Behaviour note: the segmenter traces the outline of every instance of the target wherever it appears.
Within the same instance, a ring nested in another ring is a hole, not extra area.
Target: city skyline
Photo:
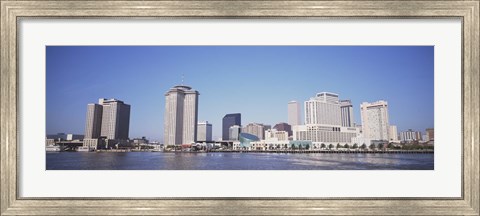
[[[287,103],[294,100],[301,104],[300,110],[304,109],[303,102],[308,100],[312,94],[325,91],[338,93],[342,99],[352,100],[355,124],[360,124],[360,103],[382,100],[389,102],[390,123],[398,126],[398,132],[410,129],[421,131],[433,127],[433,47],[276,47],[106,47],[48,47],[47,49],[47,134],[54,134],[59,132],[82,134],[85,127],[85,104],[104,96],[108,98],[120,98],[132,104],[130,134],[130,138],[146,136],[152,139],[162,141],[165,99],[164,94],[173,86],[180,84],[182,74],[185,74],[185,83],[201,93],[199,97],[198,121],[208,121],[213,126],[213,137],[216,141],[222,134],[222,117],[229,113],[242,113],[242,126],[255,122],[270,125],[287,121]],[[176,63],[183,61],[198,68],[195,72],[182,64],[175,66],[170,61],[166,61],[170,68],[167,72],[155,72],[164,67],[156,61],[165,57]],[[73,98],[72,105],[63,103],[60,110],[57,105],[59,96]],[[387,61],[391,72],[384,72],[385,62],[381,68],[374,60],[379,61]],[[338,63],[340,58],[352,62],[355,69]],[[73,104],[80,104],[83,109],[73,108]],[[322,67],[312,67],[320,60]],[[358,80],[358,74],[362,75],[366,80]],[[64,80],[80,81],[65,84]],[[224,68],[228,66],[232,69],[229,73]],[[319,57],[330,56],[329,61]],[[80,63],[86,63],[82,67],[76,68]],[[126,69],[120,67],[128,62]],[[358,55],[367,52],[372,55]],[[262,61],[253,59],[258,56]],[[121,59],[129,59],[126,63]]]

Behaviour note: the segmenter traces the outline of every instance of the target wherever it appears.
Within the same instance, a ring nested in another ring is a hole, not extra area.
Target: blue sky
[[[361,123],[359,107],[361,102],[371,102],[385,99],[389,104],[390,123],[398,126],[399,132],[410,128],[424,132],[425,128],[434,127],[434,47],[430,46],[47,46],[46,51],[47,57],[46,118],[47,134],[64,133],[84,134],[87,103],[97,103],[98,98],[117,98],[131,105],[130,138],[145,136],[153,140],[163,141],[163,119],[166,93],[170,87],[180,84],[184,73],[184,84],[189,85],[200,92],[199,101],[199,121],[210,121],[213,125],[213,138],[221,137],[221,120],[226,113],[242,113],[242,124],[253,122],[275,125],[277,123],[287,121],[287,103],[294,99],[303,103],[318,92],[327,91],[339,94],[340,99],[351,99],[354,106],[355,122]]]

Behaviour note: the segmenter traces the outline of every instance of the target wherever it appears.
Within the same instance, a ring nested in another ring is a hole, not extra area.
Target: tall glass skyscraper
[[[235,125],[241,126],[241,114],[239,113],[231,113],[233,114],[228,114],[223,117],[222,126],[222,140],[230,140],[229,133],[230,126],[231,127]]]

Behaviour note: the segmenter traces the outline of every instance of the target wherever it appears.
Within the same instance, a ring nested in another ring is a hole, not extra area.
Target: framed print
[[[479,116],[479,1],[473,1],[155,1],[2,1],[1,7],[1,214],[70,215],[74,214],[97,215],[111,214],[132,215],[174,214],[189,215],[238,214],[249,215],[283,214],[436,215],[479,215],[479,173],[478,138]]]

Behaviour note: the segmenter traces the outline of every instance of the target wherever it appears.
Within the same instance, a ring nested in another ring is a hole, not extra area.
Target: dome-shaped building
[[[247,148],[251,147],[251,145],[250,143],[255,141],[259,141],[260,139],[256,136],[252,134],[246,133],[240,133],[239,135],[240,147],[243,148]]]

